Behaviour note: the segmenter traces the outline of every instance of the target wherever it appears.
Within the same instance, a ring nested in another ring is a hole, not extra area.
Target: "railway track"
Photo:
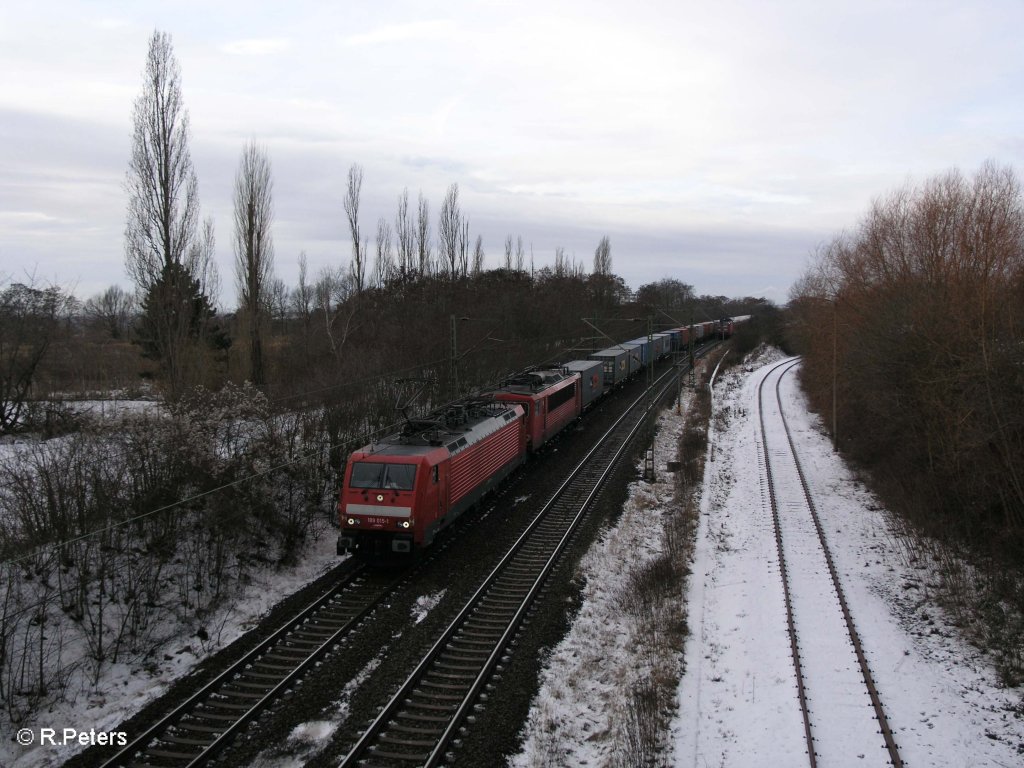
[[[174,768],[199,765],[212,759],[244,727],[292,686],[308,668],[347,636],[400,582],[393,577],[370,572],[349,562],[339,566],[341,574],[335,587],[309,605],[264,641],[151,727],[137,736],[123,749],[103,764],[103,768],[155,766]]]
[[[395,576],[348,562],[339,566],[339,583],[280,627],[277,631],[150,727],[135,736],[128,745],[100,764],[103,768],[152,766],[156,768],[193,768],[215,759],[251,721],[292,689],[310,667],[341,642],[390,595],[415,576],[418,567]],[[551,552],[561,550],[570,537],[572,524],[566,520],[574,504],[585,510],[631,434],[638,428],[651,397],[646,391],[601,440],[602,449],[594,449],[541,513],[477,595],[485,610],[509,605],[509,596],[518,592],[526,579],[549,573],[557,558]],[[432,680],[459,680],[465,675],[465,659],[480,659],[478,638],[492,638],[497,619],[480,615],[461,617],[467,619],[452,648],[463,648],[454,668],[445,671],[444,664],[454,661],[451,656],[439,659],[441,673]],[[679,368],[672,367],[655,382],[662,394],[674,384]],[[599,463],[607,461],[607,472],[595,472]],[[626,429],[624,420],[632,414],[633,430]],[[581,489],[589,485],[594,492],[580,496]],[[513,615],[515,628],[522,622],[522,615]],[[440,553],[436,549],[426,561]]]
[[[800,360],[787,360],[771,369],[758,386],[759,433],[758,448],[764,465],[763,482],[767,484],[782,580],[788,632],[810,766],[856,765],[861,766],[904,766],[888,722],[845,596],[840,579],[784,413],[779,389],[782,379]],[[766,387],[774,390],[766,399]]]
[[[536,516],[535,520],[502,559],[349,752],[342,766],[434,766],[443,761],[476,706],[487,698],[486,686],[499,679],[512,642],[565,548],[631,440],[643,426],[647,414],[675,384],[678,370],[673,367],[655,382],[653,399],[647,391],[635,401],[607,432]]]

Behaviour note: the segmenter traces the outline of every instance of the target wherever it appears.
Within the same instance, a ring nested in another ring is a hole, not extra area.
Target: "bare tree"
[[[282,332],[285,328],[288,313],[289,295],[289,290],[284,280],[276,277],[270,280],[267,292],[268,297],[267,306],[272,322],[276,320]]]
[[[250,346],[250,378],[254,385],[261,386],[265,383],[262,342],[262,327],[269,299],[269,289],[273,271],[273,244],[271,230],[273,211],[271,166],[266,151],[254,142],[249,142],[244,147],[235,180],[234,199],[234,237],[235,269],[240,305],[247,323]]]
[[[416,237],[416,242],[418,258],[418,267],[420,274],[425,276],[431,274],[431,252],[429,214],[429,206],[421,191],[418,200],[418,211]]]
[[[513,268],[513,238],[512,234],[507,234],[504,245],[504,268],[510,272]]]
[[[470,225],[468,216],[463,215],[461,221],[461,226],[459,230],[458,244],[459,260],[459,267],[461,275],[464,277],[469,274],[469,227]]]
[[[352,330],[358,302],[351,300],[355,294],[355,280],[351,272],[340,267],[336,269],[322,268],[313,290],[315,305],[324,322],[324,330],[331,350],[339,367],[342,365],[344,348]]]
[[[554,266],[553,273],[555,277],[567,277],[570,271],[566,249],[562,246],[556,246],[554,257]]]
[[[0,294],[0,435],[16,430],[28,397],[35,374],[60,326],[60,318],[66,308],[69,297],[56,287],[37,288],[31,280],[29,284],[9,283]]]
[[[398,256],[398,270],[403,279],[412,275],[416,268],[416,233],[409,209],[409,201],[408,188],[405,188],[399,198],[398,210],[395,221],[395,232]]]
[[[87,317],[107,334],[111,339],[119,340],[127,337],[136,307],[135,296],[114,284],[102,293],[87,300],[84,306],[84,311]]]
[[[215,227],[213,217],[209,216],[204,219],[199,237],[192,244],[187,255],[185,265],[190,275],[194,276],[200,292],[213,305],[214,298],[220,295],[220,277],[216,265],[216,248]]]
[[[593,272],[595,275],[610,276],[612,273],[612,263],[610,243],[608,235],[602,237],[595,251]]]
[[[391,279],[395,269],[392,248],[392,230],[386,219],[382,217],[378,220],[376,244],[375,279],[376,287],[384,288]]]
[[[294,312],[302,318],[306,318],[311,314],[314,297],[313,289],[308,282],[308,258],[303,250],[298,257],[299,270],[298,285],[291,294],[291,305]]]
[[[312,317],[315,298],[314,288],[308,283],[308,266],[306,254],[303,250],[298,257],[299,269],[298,285],[291,293],[291,308],[301,321],[302,327],[303,361],[308,363],[309,357],[309,346],[312,327]]]
[[[447,191],[440,210],[438,222],[438,239],[439,259],[451,279],[455,278],[458,274],[459,239],[462,226],[461,221],[461,213],[458,200],[458,183],[452,183]]]
[[[150,316],[147,328],[150,353],[162,362],[174,394],[180,386],[184,342],[203,324],[195,313],[202,313],[209,305],[201,291],[201,277],[192,271],[187,261],[196,243],[199,214],[198,184],[189,149],[189,119],[182,100],[180,69],[173,54],[170,36],[156,30],[150,41],[143,81],[143,88],[134,105],[132,150],[125,186],[129,197],[125,237],[126,270],[137,286]]]
[[[523,240],[521,236],[518,236],[516,242],[515,260],[514,265],[516,271],[523,272],[525,267],[525,250]]]
[[[482,235],[478,235],[476,239],[473,252],[472,269],[472,274],[476,276],[480,275],[483,271],[485,255],[482,242]]]
[[[361,293],[365,285],[366,271],[366,256],[360,232],[358,215],[363,174],[361,166],[354,164],[349,168],[346,195],[344,201],[344,208],[348,220],[352,242],[353,253],[352,264],[352,275],[355,282],[356,293]]]

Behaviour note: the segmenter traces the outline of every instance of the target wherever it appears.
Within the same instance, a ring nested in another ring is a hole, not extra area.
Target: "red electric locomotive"
[[[506,380],[501,387],[489,392],[496,400],[520,403],[525,410],[527,448],[532,452],[537,450],[579,416],[582,411],[582,389],[580,385],[580,374],[564,369],[533,370],[518,374]]]
[[[338,541],[338,553],[355,550],[374,557],[393,552],[404,553],[430,545],[437,533],[475,503],[524,461],[527,449],[523,407],[486,397],[462,400],[424,418],[409,421],[402,431],[353,452],[347,464],[339,505],[342,532]]]

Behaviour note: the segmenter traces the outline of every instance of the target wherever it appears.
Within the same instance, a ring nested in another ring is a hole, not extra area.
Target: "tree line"
[[[878,490],[912,530],[955,551],[971,551],[994,592],[979,584],[969,590],[968,602],[993,606],[991,632],[1011,631],[1018,675],[1024,668],[1019,641],[1019,615],[1024,608],[1024,386],[1024,201],[1020,181],[1012,169],[988,162],[971,178],[955,170],[878,198],[858,225],[821,247],[814,264],[792,289],[790,305],[795,342],[804,356],[802,381],[841,450],[869,469]],[[1018,620],[1009,622],[1002,609],[1013,604]]]
[[[393,220],[378,219],[374,237],[361,218],[362,168],[350,166],[342,204],[353,248],[348,261],[311,274],[301,253],[296,286],[274,277],[273,178],[268,152],[253,141],[244,144],[235,178],[232,244],[239,306],[231,313],[218,312],[214,225],[200,210],[179,72],[168,36],[157,31],[150,41],[141,93],[133,110],[133,148],[126,179],[125,261],[135,292],[114,286],[82,303],[63,289],[33,279],[0,278],[0,435],[26,430],[61,440],[29,440],[0,459],[5,482],[0,485],[0,700],[12,723],[66,694],[75,671],[85,668],[94,684],[114,662],[144,663],[171,637],[215,640],[217,609],[260,570],[287,565],[333,517],[337,488],[347,454],[404,418],[492,383],[529,364],[566,362],[618,340],[645,335],[650,317],[656,329],[727,314],[748,314],[764,300],[696,296],[692,286],[671,278],[642,286],[635,294],[613,271],[611,239],[598,241],[591,268],[559,247],[551,267],[536,268],[524,237],[508,234],[500,267],[485,270],[482,238],[473,239],[456,183],[449,187],[435,220],[422,192],[415,204],[403,189]],[[123,399],[151,398],[154,407],[109,418],[87,413],[67,401],[115,395]]]

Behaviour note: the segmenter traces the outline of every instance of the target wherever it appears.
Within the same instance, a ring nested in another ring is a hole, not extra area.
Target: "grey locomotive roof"
[[[555,369],[545,369],[531,370],[515,374],[504,381],[501,386],[493,391],[497,392],[534,393],[552,386],[569,378],[571,374],[562,367]]]
[[[364,447],[363,452],[382,455],[409,456],[423,455],[445,446],[452,455],[482,440],[516,418],[515,404],[496,401],[480,402],[469,404],[455,404],[421,419],[411,420],[404,430],[387,436]]]

